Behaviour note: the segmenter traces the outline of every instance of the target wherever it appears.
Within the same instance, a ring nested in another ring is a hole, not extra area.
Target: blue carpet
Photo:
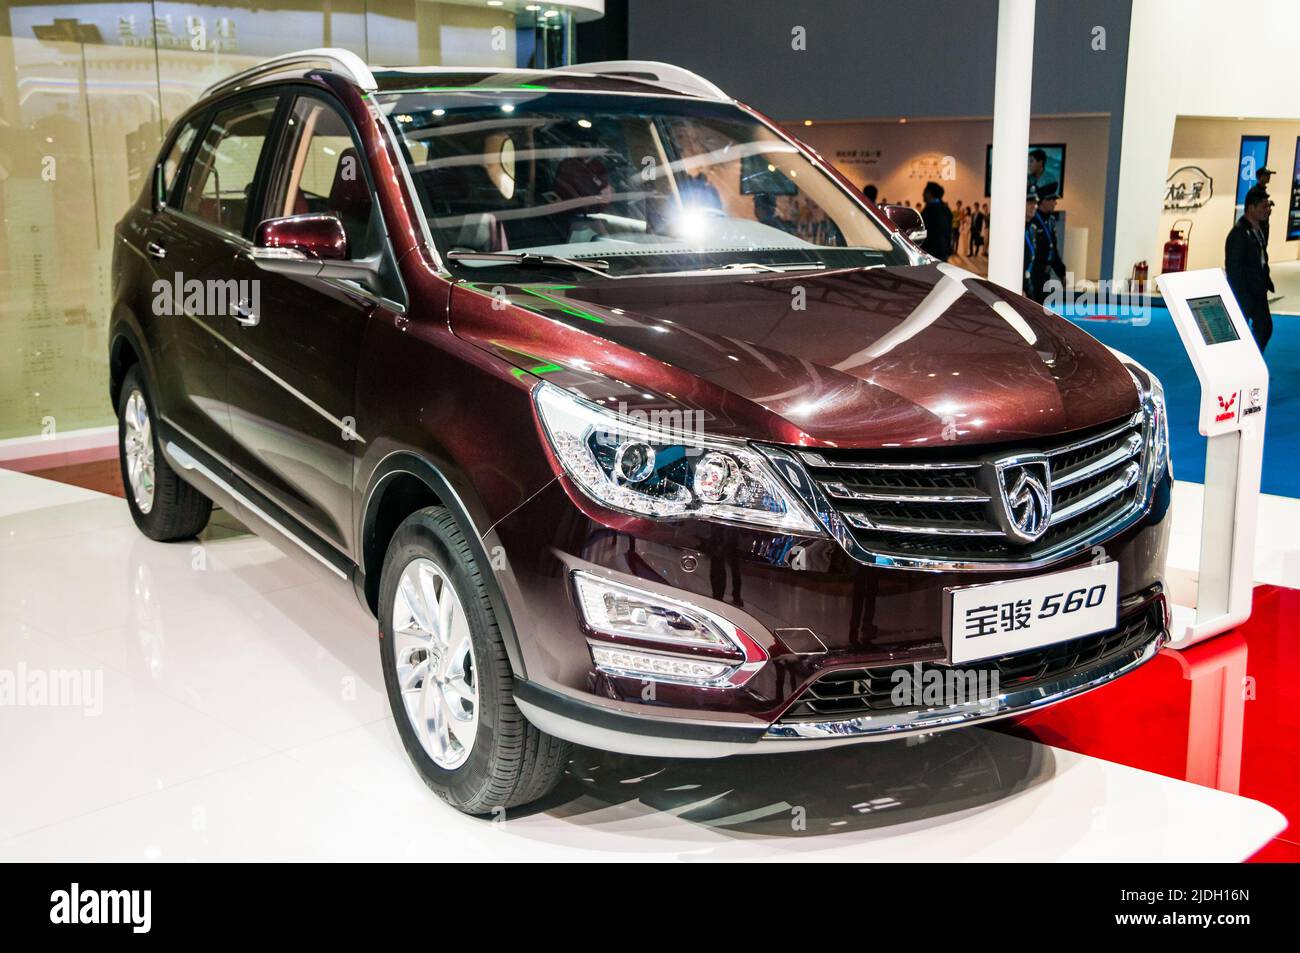
[[[1176,479],[1204,483],[1205,438],[1200,435],[1196,424],[1199,401],[1199,384],[1167,308],[1153,307],[1148,325],[1135,324],[1128,320],[1090,320],[1077,308],[1065,314],[1076,324],[1103,343],[1132,356],[1158,376],[1165,387],[1170,421],[1171,452]],[[1300,364],[1300,318],[1274,314],[1275,329],[1265,354],[1270,373],[1270,401],[1266,426],[1262,492],[1300,498],[1300,396],[1295,385]]]

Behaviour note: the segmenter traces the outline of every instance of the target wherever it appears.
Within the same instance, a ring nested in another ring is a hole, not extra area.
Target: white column
[[[1022,289],[1024,220],[1023,205],[1027,185],[1035,10],[1034,0],[999,0],[997,35],[990,213],[989,279],[1017,293]]]

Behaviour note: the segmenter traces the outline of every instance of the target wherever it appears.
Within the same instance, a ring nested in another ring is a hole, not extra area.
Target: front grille
[[[958,459],[937,458],[933,451],[798,451],[799,458],[849,536],[867,554],[905,559],[968,562],[1027,562],[1047,554],[1061,556],[1072,540],[1092,543],[1110,527],[1140,508],[1144,499],[1142,473],[1145,446],[1144,415],[1140,413],[1061,438],[1016,447],[1005,454],[990,453]],[[1045,533],[1031,543],[1009,537],[999,522],[1000,495],[990,461],[1028,451],[1044,455],[1049,465],[1052,515]]]
[[[1136,657],[1162,630],[1163,602],[1157,599],[1121,620],[1119,628],[1021,653],[960,666],[958,670],[964,674],[985,672],[989,680],[995,672],[999,694],[1049,685],[1127,654]],[[918,666],[923,678],[929,670],[951,671],[953,667],[942,663],[926,662],[832,671],[821,676],[804,691],[777,723],[834,721],[888,712],[892,713],[919,710],[918,706],[896,706],[891,694],[899,683],[894,674],[902,670],[912,679]]]

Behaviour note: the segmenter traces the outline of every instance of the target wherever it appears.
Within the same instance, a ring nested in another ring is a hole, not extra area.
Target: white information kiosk
[[[1254,552],[1269,379],[1267,367],[1222,270],[1210,269],[1161,275],[1156,281],[1199,379],[1201,390],[1199,430],[1207,439],[1199,575],[1193,605],[1174,604],[1172,647],[1181,648],[1232,628],[1251,616]]]

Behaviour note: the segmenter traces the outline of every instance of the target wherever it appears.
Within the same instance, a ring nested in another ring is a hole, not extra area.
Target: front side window
[[[304,96],[297,100],[287,123],[287,132],[270,191],[270,201],[266,217],[283,217],[311,213],[332,215],[340,219],[348,238],[349,256],[354,259],[366,257],[378,250],[379,229],[372,227],[371,218],[379,212],[374,205],[360,152],[345,120],[335,108],[316,98]]]
[[[217,112],[199,148],[186,181],[181,207],[184,212],[234,234],[242,234],[248,221],[256,174],[262,152],[269,137],[278,101],[277,95],[240,103]]]
[[[779,134],[735,105],[674,98],[551,92],[432,90],[380,95],[377,100],[397,132],[426,221],[439,252],[534,253],[603,263],[611,274],[647,274],[731,267],[848,267],[908,263],[908,255],[854,198]],[[465,260],[463,268],[491,268],[493,263]]]

